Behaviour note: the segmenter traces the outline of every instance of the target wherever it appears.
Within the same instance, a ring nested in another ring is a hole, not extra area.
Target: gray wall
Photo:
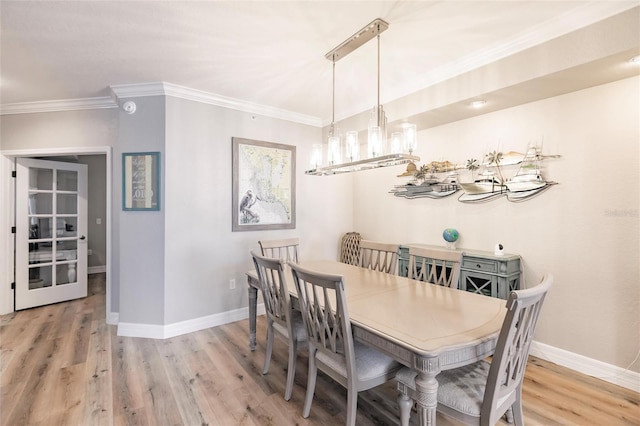
[[[164,267],[165,225],[165,214],[164,165],[166,161],[165,154],[165,96],[136,97],[137,111],[132,116],[119,109],[119,130],[118,145],[114,156],[113,215],[118,218],[117,228],[113,231],[118,241],[114,241],[114,256],[119,262],[119,287],[120,291],[119,322],[145,324],[164,324],[165,278]],[[160,152],[161,165],[160,200],[161,209],[157,211],[122,211],[122,154],[132,152]]]
[[[113,250],[111,271],[112,310],[120,313],[120,322],[163,325],[242,308],[247,305],[245,273],[250,267],[249,250],[258,249],[257,240],[298,235],[303,242],[300,254],[305,258],[337,258],[340,236],[353,228],[352,176],[321,178],[306,175],[311,144],[321,138],[321,129],[175,98],[154,97],[134,98],[138,108],[133,116],[116,109],[0,116],[2,150],[45,149],[66,147],[113,146],[112,240]],[[297,229],[276,231],[231,232],[231,140],[234,136],[297,146]],[[162,154],[161,210],[157,212],[122,212],[121,153],[159,150]],[[229,279],[236,279],[237,289],[229,290]]]
[[[308,259],[337,258],[337,243],[342,233],[352,229],[351,177],[322,178],[304,175],[308,165],[311,144],[321,137],[321,129],[181,99],[169,97],[167,101],[167,127],[165,173],[165,276],[166,312],[165,323],[169,324],[237,309],[247,305],[245,272],[251,268],[250,250],[259,250],[257,240],[298,236],[301,240],[301,256]],[[231,232],[232,196],[232,136],[296,146],[297,156],[297,229],[279,230],[251,232]],[[229,290],[229,279],[236,279],[236,290]]]

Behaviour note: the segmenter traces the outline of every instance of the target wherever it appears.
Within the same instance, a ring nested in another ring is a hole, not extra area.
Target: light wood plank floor
[[[287,359],[286,343],[276,341],[270,372],[264,377],[261,373],[264,358],[265,322],[262,316],[258,322],[259,344],[254,353],[248,349],[248,321],[242,321],[165,340],[117,337],[116,328],[105,324],[105,291],[104,274],[90,275],[90,295],[85,299],[28,310],[0,317],[0,425],[21,425],[332,425],[345,423],[346,391],[320,373],[310,419],[301,418],[306,383],[307,355],[299,356],[292,401],[286,402],[283,398]],[[527,425],[640,425],[639,394],[532,357],[528,366],[524,388],[524,412]],[[358,425],[380,425],[397,424],[394,383],[390,383],[359,398]],[[458,424],[440,415],[438,421],[440,425]]]

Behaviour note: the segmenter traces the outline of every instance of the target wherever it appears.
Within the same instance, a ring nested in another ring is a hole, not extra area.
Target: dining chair
[[[446,249],[441,249],[432,247],[414,246],[409,246],[409,254],[408,277],[413,279],[454,288],[458,289],[458,283],[463,254],[462,252]],[[445,268],[445,264],[452,266]]]
[[[294,281],[309,346],[309,361],[307,391],[303,411],[303,418],[309,417],[316,382],[318,368],[347,389],[347,408],[346,425],[355,425],[358,393],[380,385],[394,378],[401,365],[386,355],[372,348],[353,340],[351,324],[346,303],[344,278],[340,275],[332,275],[311,271],[289,261]]]
[[[258,242],[261,248],[262,256],[273,258],[281,259],[285,262],[292,261],[298,263],[299,261],[299,256],[298,252],[299,248],[299,238],[289,238],[286,239],[262,240]]]
[[[553,275],[546,275],[538,285],[530,289],[512,291],[506,303],[507,312],[501,328],[491,363],[484,360],[465,366],[450,370],[443,371],[435,377],[438,381],[437,402],[437,410],[468,425],[495,425],[504,414],[511,410],[516,425],[523,425],[522,396],[522,384],[530,347],[545,297],[553,282]],[[398,401],[401,415],[401,425],[408,426],[412,402],[415,397],[415,380],[417,372],[404,367],[397,375],[399,395]]]
[[[286,281],[284,277],[284,260],[264,257],[252,251],[251,253],[259,281],[260,288],[263,296],[267,320],[267,346],[263,370],[263,374],[268,374],[273,348],[274,330],[288,341],[289,355],[286,386],[284,399],[288,401],[291,397],[295,373],[298,347],[307,341],[302,319],[300,312],[292,309]]]
[[[362,267],[392,274],[396,274],[400,246],[397,244],[384,243],[367,240],[361,240],[360,243],[359,260],[358,265]]]

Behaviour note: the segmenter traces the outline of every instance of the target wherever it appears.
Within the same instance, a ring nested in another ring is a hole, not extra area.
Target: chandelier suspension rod
[[[380,106],[380,36],[379,25],[378,23],[377,40],[377,105],[376,103],[377,117],[378,125],[380,125],[380,110],[379,112]]]
[[[332,69],[333,78],[332,85],[332,119],[330,131],[330,136],[334,136],[335,111],[335,66],[336,64],[335,59],[335,55],[332,64],[333,64]]]

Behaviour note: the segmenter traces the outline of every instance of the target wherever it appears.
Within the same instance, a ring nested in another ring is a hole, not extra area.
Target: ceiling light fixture
[[[389,24],[382,19],[378,18],[363,28],[324,56],[331,61],[333,69],[332,116],[327,147],[329,165],[324,167],[317,167],[304,173],[315,175],[327,175],[407,163],[421,160],[416,156],[412,155],[417,147],[417,134],[415,124],[403,123],[402,132],[394,132],[390,139],[390,144],[387,144],[387,118],[380,101],[380,34],[389,28]],[[367,133],[367,158],[360,160],[360,148],[357,131],[346,132],[345,156],[350,162],[342,163],[342,155],[341,137],[335,126],[335,66],[336,62],[375,37],[377,38],[377,95],[376,104],[372,111]]]
[[[469,105],[474,108],[480,108],[486,105],[487,101],[485,100],[478,100],[474,101],[471,101]]]
[[[628,60],[628,62],[634,65],[640,65],[640,55],[633,57]]]

